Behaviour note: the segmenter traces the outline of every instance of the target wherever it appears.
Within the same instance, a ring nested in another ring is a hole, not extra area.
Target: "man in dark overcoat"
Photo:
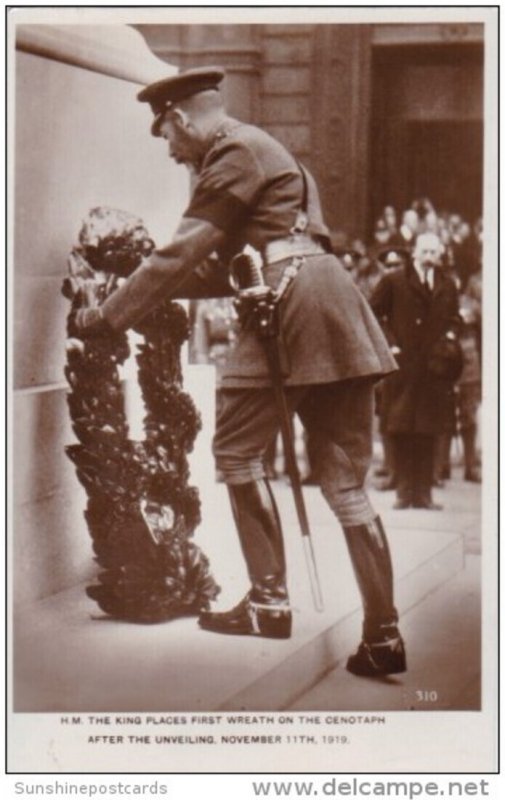
[[[371,297],[371,306],[383,326],[393,353],[399,364],[399,371],[387,377],[383,384],[381,413],[383,430],[390,436],[393,444],[397,481],[397,497],[396,508],[441,508],[433,503],[431,493],[435,439],[440,434],[453,429],[454,389],[453,361],[458,358],[457,335],[459,324],[457,290],[454,283],[440,268],[442,248],[438,235],[427,233],[418,235],[412,256],[402,268],[386,273]]]
[[[276,289],[289,266],[299,268],[279,308],[285,389],[290,410],[299,415],[320,456],[318,474],[323,494],[342,525],[364,604],[363,639],[356,653],[348,659],[348,670],[361,675],[380,675],[405,671],[405,654],[393,598],[393,574],[387,539],[382,525],[363,488],[371,454],[373,383],[397,367],[372,311],[330,249],[328,230],[323,222],[317,189],[311,176],[280,143],[255,126],[244,124],[226,114],[218,87],[225,73],[219,68],[199,68],[151,85],[139,93],[139,99],[150,103],[154,116],[152,133],[167,140],[172,158],[188,165],[196,176],[191,199],[172,242],[154,252],[99,309],[82,310],[76,320],[83,332],[101,334],[130,328],[166,297],[206,297],[230,294],[228,263],[248,245],[261,257],[264,282]],[[280,426],[267,359],[255,330],[244,324],[223,368],[214,446],[217,467],[228,486],[232,508],[252,587],[238,606],[225,613],[202,612],[200,627],[219,633],[286,638],[292,633],[282,533],[274,498],[265,475],[264,451]],[[216,252],[219,259],[207,259]]]

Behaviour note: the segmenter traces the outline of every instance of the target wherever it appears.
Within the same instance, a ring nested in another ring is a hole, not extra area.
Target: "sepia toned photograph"
[[[9,460],[10,466],[8,751],[12,772],[493,771],[497,764],[497,518],[496,413],[497,8],[282,9],[40,8],[8,10],[9,272]],[[445,731],[443,749],[433,730]]]

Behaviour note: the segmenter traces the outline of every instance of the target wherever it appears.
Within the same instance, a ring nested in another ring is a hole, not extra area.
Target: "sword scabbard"
[[[282,379],[278,341],[277,336],[271,336],[263,339],[272,379],[273,388],[279,417],[281,435],[283,444],[287,470],[290,481],[303,542],[304,552],[312,595],[315,610],[319,612],[324,610],[322,594],[309,525],[295,450],[293,438],[293,427]]]

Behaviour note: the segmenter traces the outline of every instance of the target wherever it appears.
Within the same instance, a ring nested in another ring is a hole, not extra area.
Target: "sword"
[[[232,285],[239,290],[238,304],[251,313],[258,335],[263,345],[267,359],[277,408],[287,470],[289,477],[302,536],[303,547],[315,611],[323,611],[324,606],[313,546],[293,440],[293,428],[284,388],[278,338],[279,332],[279,322],[278,315],[279,303],[304,261],[300,258],[293,258],[292,263],[286,268],[276,291],[265,285],[260,268],[251,257],[241,254],[232,261],[232,268],[240,278]],[[249,287],[240,289],[244,284],[244,272],[249,272]]]

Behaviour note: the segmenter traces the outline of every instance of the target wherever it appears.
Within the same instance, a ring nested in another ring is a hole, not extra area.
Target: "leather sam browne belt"
[[[289,238],[276,240],[267,244],[264,250],[263,255],[264,266],[268,266],[292,258],[326,254],[327,252],[321,244],[308,235],[304,234],[297,234]]]
[[[302,258],[307,256],[320,255],[327,253],[321,243],[312,238],[307,231],[309,222],[308,215],[308,184],[306,172],[303,166],[297,161],[302,179],[303,189],[301,207],[297,213],[295,222],[290,231],[291,236],[273,241],[267,244],[262,254],[264,267],[289,259]]]

